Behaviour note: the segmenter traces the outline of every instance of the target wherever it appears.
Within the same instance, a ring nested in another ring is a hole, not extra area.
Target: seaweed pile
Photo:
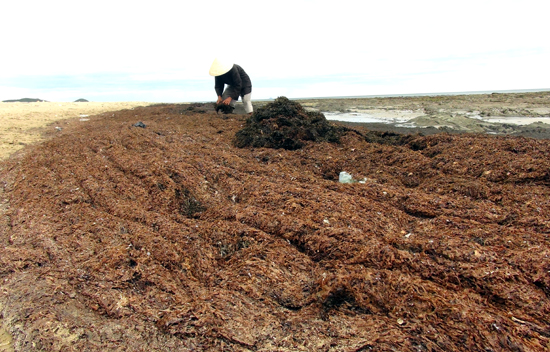
[[[404,145],[413,141],[420,134],[402,134],[389,131],[360,131],[340,125],[330,123],[321,112],[308,111],[298,102],[292,101],[285,97],[280,97],[275,100],[261,107],[248,118],[244,127],[236,133],[233,143],[236,147],[268,148],[294,150],[300,149],[308,142],[324,142],[339,143],[341,137],[347,133],[354,133],[362,137],[368,142],[392,145]]]
[[[215,104],[215,109],[217,113],[222,112],[222,114],[230,114],[233,112],[234,108],[234,107],[222,103],[218,104]]]
[[[186,105],[160,105],[93,116],[88,122],[69,120],[55,138],[27,149],[1,164],[0,289],[0,319],[18,351],[99,350],[218,351],[546,351],[550,342],[550,141],[480,135],[435,135],[401,139],[395,143],[370,143],[364,137],[369,131],[350,132],[335,136],[316,127],[313,137],[300,134],[269,139],[261,145],[282,145],[277,149],[259,147],[252,132],[245,136],[240,132],[245,119],[236,115],[224,120],[212,110]],[[258,130],[269,136],[283,129],[286,113],[267,109],[254,114]],[[366,183],[343,184],[336,182],[339,171],[346,171]],[[297,106],[281,98],[291,117],[304,114]],[[234,147],[235,137],[252,141],[247,149]],[[318,136],[330,142],[312,143]],[[147,127],[132,127],[139,120]]]
[[[316,141],[339,142],[340,136],[346,132],[346,128],[329,124],[324,115],[319,112],[306,111],[300,104],[285,97],[279,97],[272,102],[256,110],[246,122],[245,127],[236,133],[234,145],[241,148],[243,147],[268,148],[294,150],[302,148],[307,141]]]

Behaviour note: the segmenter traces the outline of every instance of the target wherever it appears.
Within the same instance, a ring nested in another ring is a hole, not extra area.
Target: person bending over
[[[217,94],[217,104],[222,104],[230,106],[232,111],[240,96],[241,96],[246,113],[252,114],[253,110],[251,101],[252,83],[247,73],[239,65],[215,59],[211,66],[209,73],[210,75],[215,77],[215,90]]]

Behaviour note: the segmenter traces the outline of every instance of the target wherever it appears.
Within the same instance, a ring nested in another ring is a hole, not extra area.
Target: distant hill
[[[46,102],[46,100],[39,99],[35,98],[21,98],[23,99],[11,100],[5,100],[2,102]]]
[[[81,98],[79,99],[78,99],[74,102],[90,102],[88,100]]]

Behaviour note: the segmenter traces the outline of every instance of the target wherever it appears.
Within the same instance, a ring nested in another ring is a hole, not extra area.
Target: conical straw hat
[[[221,60],[217,58],[216,58],[212,64],[210,68],[209,73],[211,76],[219,76],[224,74],[228,72],[233,67],[233,63]]]

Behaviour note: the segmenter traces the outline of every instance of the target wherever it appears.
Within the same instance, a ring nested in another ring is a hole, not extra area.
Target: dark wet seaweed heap
[[[236,133],[234,145],[241,148],[246,147],[262,147],[280,149],[295,150],[303,147],[306,141],[313,141],[317,142],[322,141],[339,143],[341,135],[345,133],[347,129],[343,127],[331,125],[322,113],[307,111],[298,102],[292,101],[285,97],[279,97],[275,101],[260,108],[247,120],[244,128]]]

